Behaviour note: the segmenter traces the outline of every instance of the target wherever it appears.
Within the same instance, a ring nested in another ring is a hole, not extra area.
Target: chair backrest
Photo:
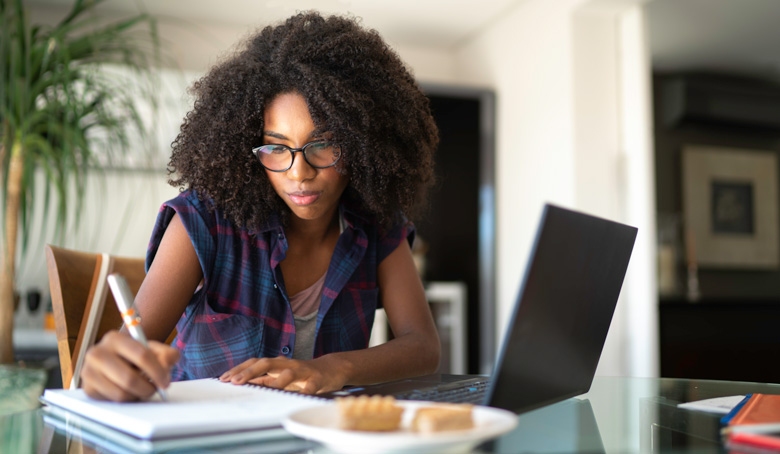
[[[121,317],[106,282],[106,276],[113,272],[123,274],[135,296],[145,276],[144,259],[115,257],[109,255],[83,252],[45,245],[47,264],[62,378],[64,388],[78,387],[81,364],[87,349],[100,339],[109,330],[119,329],[122,325]]]

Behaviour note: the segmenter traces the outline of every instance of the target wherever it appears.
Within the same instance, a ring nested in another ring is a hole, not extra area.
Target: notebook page
[[[81,390],[46,390],[42,399],[45,403],[56,406],[142,439],[155,439],[188,435],[278,427],[285,416],[298,410],[324,404],[329,401],[323,399],[254,386],[238,386],[213,379],[173,382],[168,389],[169,402],[160,401],[159,397],[146,402],[120,403],[92,400]]]
[[[205,380],[195,380],[178,382],[174,382],[168,390],[168,403],[173,403],[182,404],[213,401],[216,393],[222,400],[239,399],[250,399],[257,396],[258,392],[258,387],[250,386],[238,386],[227,383],[223,383],[215,379],[207,379]],[[161,400],[159,394],[154,394],[148,403],[166,403]]]

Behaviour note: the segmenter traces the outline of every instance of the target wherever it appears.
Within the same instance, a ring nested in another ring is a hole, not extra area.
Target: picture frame
[[[682,148],[683,204],[687,265],[708,268],[755,269],[778,269],[780,262],[778,207],[777,152],[771,151],[692,145]]]

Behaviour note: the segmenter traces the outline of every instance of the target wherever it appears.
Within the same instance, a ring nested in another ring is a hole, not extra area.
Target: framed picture
[[[777,152],[702,146],[688,146],[683,149],[682,163],[683,175],[683,205],[687,258],[689,264],[693,263],[700,267],[733,268],[777,269],[780,262],[778,207]]]

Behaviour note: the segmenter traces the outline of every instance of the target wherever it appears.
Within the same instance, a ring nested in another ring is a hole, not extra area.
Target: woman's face
[[[274,189],[292,211],[293,217],[303,220],[321,220],[329,222],[334,214],[340,198],[348,183],[348,177],[339,173],[336,169],[339,165],[322,169],[313,168],[306,161],[301,152],[296,152],[291,169],[283,172],[273,172],[266,169],[266,173]],[[294,92],[277,95],[267,106],[264,115],[263,144],[281,144],[293,148],[300,148],[312,141],[326,137],[315,135],[315,127],[305,100],[300,94]]]

